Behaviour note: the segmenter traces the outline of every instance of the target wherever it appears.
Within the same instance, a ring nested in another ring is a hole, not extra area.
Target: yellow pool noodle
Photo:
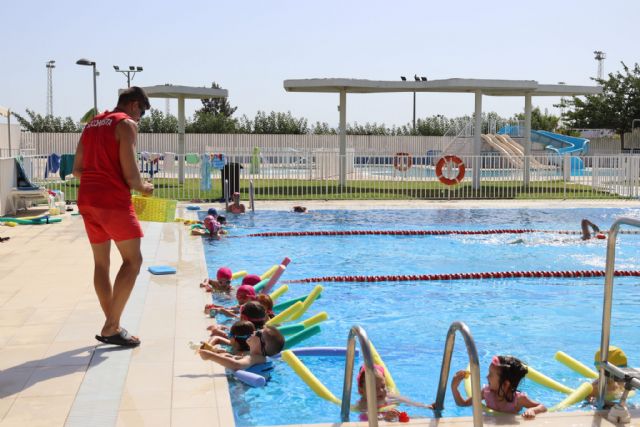
[[[591,369],[587,366],[565,353],[561,351],[559,351],[555,354],[554,358],[559,362],[576,372],[587,378],[591,378],[594,379],[599,377],[598,373]]]
[[[382,360],[379,354],[375,348],[372,342],[370,342],[370,347],[374,364],[380,365],[384,368],[385,376],[385,382],[389,391],[394,394],[398,394],[398,390],[394,380],[390,372]]]
[[[240,270],[242,271],[238,271],[232,274],[232,280],[235,280],[242,277],[246,276],[249,273],[245,270]]]
[[[301,324],[306,328],[307,328],[324,321],[328,319],[328,315],[327,313],[323,311],[299,323]]]
[[[275,303],[276,300],[285,293],[289,290],[289,289],[288,285],[283,285],[277,289],[269,295],[273,302]]]
[[[549,409],[550,412],[562,410],[584,400],[592,393],[593,387],[591,383],[585,382],[573,391],[563,400]]]
[[[323,289],[322,285],[318,285],[314,287],[314,288],[304,301],[302,303],[302,307],[298,310],[294,312],[291,316],[289,320],[296,320],[302,316],[308,309],[311,305],[319,296]]]
[[[277,264],[271,267],[261,275],[260,274],[260,279],[263,280],[272,276],[278,268],[280,266]]]
[[[570,394],[574,392],[574,390],[548,377],[529,366],[527,366],[528,370],[526,377],[531,380],[541,385],[556,391],[567,394]]]
[[[341,401],[326,388],[318,379],[299,359],[291,350],[286,350],[281,353],[281,359],[286,362],[303,381],[320,397],[338,405],[341,405]]]
[[[271,325],[283,323],[290,320],[289,317],[298,310],[302,307],[303,303],[299,301],[294,304],[273,318],[266,322],[266,325]]]

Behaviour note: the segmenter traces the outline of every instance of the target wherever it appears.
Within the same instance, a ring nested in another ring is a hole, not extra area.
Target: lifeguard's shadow
[[[9,368],[0,371],[0,399],[17,394],[41,382],[79,372],[85,372],[89,369],[111,359],[119,359],[129,348],[110,346],[86,346],[56,354],[45,358],[30,360]],[[38,378],[34,382],[33,378]]]

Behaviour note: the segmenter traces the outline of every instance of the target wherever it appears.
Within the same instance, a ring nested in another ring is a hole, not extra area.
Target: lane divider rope
[[[286,280],[281,283],[305,283],[328,282],[381,282],[388,281],[392,282],[409,281],[432,281],[455,280],[483,279],[524,278],[570,278],[601,277],[605,276],[605,270],[577,270],[573,271],[520,271],[469,273],[428,274],[416,275],[384,275],[368,276],[364,275],[315,277],[302,279]],[[614,271],[614,276],[640,277],[640,270],[618,270]]]
[[[269,232],[254,233],[241,236],[226,236],[229,237],[278,237],[321,236],[369,235],[400,235],[404,236],[423,235],[479,235],[502,234],[548,233],[557,234],[567,234],[576,235],[582,233],[578,231],[548,230],[522,229],[491,229],[489,230],[353,230],[331,231],[291,231]],[[626,234],[640,234],[640,231],[619,231],[619,233]]]

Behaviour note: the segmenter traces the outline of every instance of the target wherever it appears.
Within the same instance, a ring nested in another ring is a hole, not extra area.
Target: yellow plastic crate
[[[139,220],[143,221],[162,222],[173,222],[175,217],[177,201],[152,197],[132,196],[132,200],[134,209]]]

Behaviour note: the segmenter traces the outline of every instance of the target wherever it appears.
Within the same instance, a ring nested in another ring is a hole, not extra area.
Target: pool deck
[[[123,325],[142,339],[142,346],[132,350],[102,345],[93,338],[99,332],[103,319],[92,285],[93,260],[80,216],[65,215],[59,224],[9,227],[0,226],[0,237],[12,238],[0,244],[0,419],[0,426],[177,426],[200,425],[230,427],[234,425],[226,377],[220,366],[202,361],[188,347],[188,342],[205,338],[205,327],[213,322],[201,313],[208,296],[197,285],[207,274],[201,239],[188,234],[188,228],[179,223],[143,223],[145,234],[142,245],[144,264],[123,318]],[[259,209],[290,210],[295,203],[313,209],[483,208],[640,207],[637,201],[608,201],[550,201],[382,202],[353,201],[335,202],[297,202],[259,203]],[[593,411],[542,415],[525,425],[615,426]],[[412,420],[409,426],[472,426],[470,418]],[[147,273],[147,267],[161,264],[175,266],[179,272],[175,275],[155,276]],[[518,425],[524,422],[521,417],[486,417],[485,424]],[[112,278],[119,267],[119,256],[113,247]],[[180,205],[178,216],[195,218],[195,214]],[[631,425],[640,426],[640,411],[636,411]],[[366,422],[345,424],[363,426]]]

